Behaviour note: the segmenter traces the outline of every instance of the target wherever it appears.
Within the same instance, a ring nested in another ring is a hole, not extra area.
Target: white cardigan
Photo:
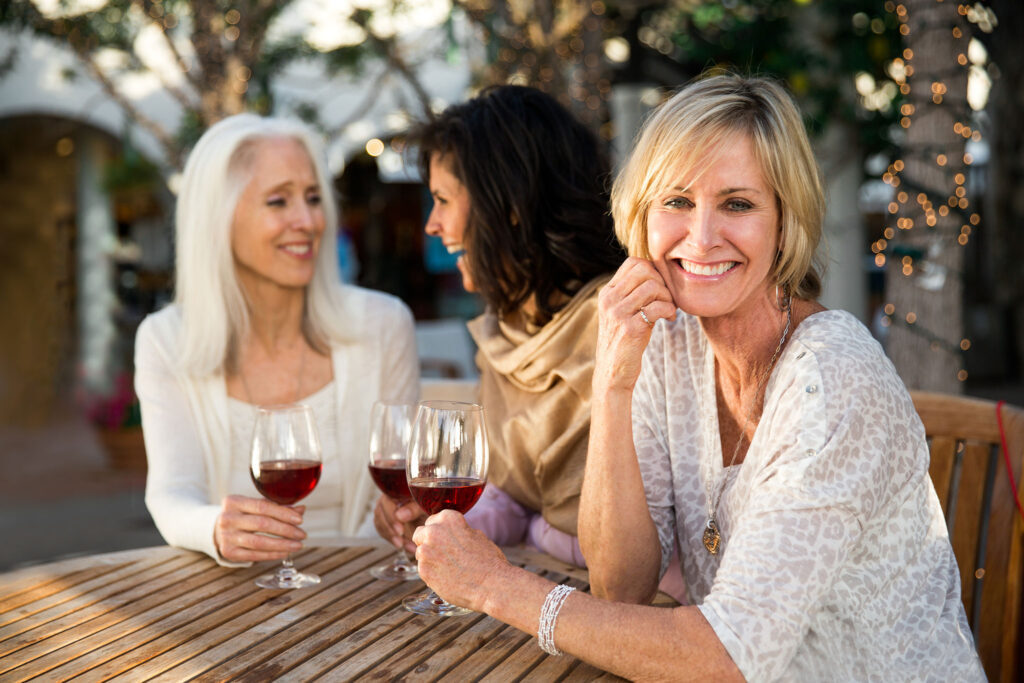
[[[180,307],[174,304],[146,318],[137,331],[135,357],[135,388],[140,401],[148,467],[145,503],[166,543],[206,553],[222,564],[231,565],[218,555],[212,532],[226,491],[230,458],[230,425],[225,376],[221,373],[205,377],[189,376],[179,368],[177,349],[182,321]],[[305,529],[311,538],[356,534],[377,493],[366,467],[372,402],[378,399],[416,400],[419,392],[419,365],[411,313],[398,298],[382,293],[345,285],[343,289],[345,316],[360,327],[351,330],[353,341],[333,342],[331,356],[336,394],[336,431],[344,452],[324,454],[326,467],[333,460],[352,475],[345,478],[340,530]]]

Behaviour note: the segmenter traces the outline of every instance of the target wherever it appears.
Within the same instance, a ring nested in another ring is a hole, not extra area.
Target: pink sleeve
[[[481,530],[492,541],[498,545],[505,546],[517,545],[525,540],[530,519],[531,511],[517,502],[494,484],[488,484],[478,502],[465,514],[465,518],[471,527]]]
[[[566,533],[552,526],[539,514],[533,514],[530,519],[528,541],[532,545],[555,558],[582,568],[586,568],[586,562],[581,552],[577,537]]]

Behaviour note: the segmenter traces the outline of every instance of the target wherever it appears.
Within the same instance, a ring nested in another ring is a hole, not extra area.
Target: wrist
[[[519,582],[528,572],[505,561],[495,572],[490,574],[490,579],[486,582],[481,584],[481,592],[478,602],[478,610],[500,620],[508,622],[509,609],[513,609],[516,604],[510,604],[510,600],[514,602],[521,593],[518,589]]]

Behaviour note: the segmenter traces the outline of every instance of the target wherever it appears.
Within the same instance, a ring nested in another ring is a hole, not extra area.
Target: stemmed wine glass
[[[304,405],[282,405],[258,408],[251,449],[251,476],[258,491],[265,497],[280,505],[292,505],[311,493],[320,479],[322,466],[321,445],[311,409]],[[305,587],[318,584],[321,578],[313,574],[303,574],[295,570],[290,556],[285,558],[277,572],[259,577],[255,583],[262,588],[287,589]]]
[[[407,462],[408,483],[413,497],[424,511],[431,515],[447,508],[464,514],[478,501],[484,489],[488,464],[488,449],[482,406],[474,404],[448,401],[422,401],[418,405]],[[448,603],[432,591],[403,599],[405,608],[415,613],[442,616],[457,616],[472,614],[471,610]]]
[[[411,501],[411,496],[406,475],[406,461],[416,409],[416,404],[388,401],[376,401],[373,406],[371,416],[369,471],[373,480],[379,489],[399,506]],[[387,580],[415,580],[419,578],[417,567],[404,548],[400,548],[392,563],[371,568],[370,574],[376,578]]]

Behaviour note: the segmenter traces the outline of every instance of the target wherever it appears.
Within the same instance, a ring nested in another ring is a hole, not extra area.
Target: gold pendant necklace
[[[716,495],[712,498],[709,485],[707,489],[708,517],[702,536],[702,541],[707,552],[713,556],[717,556],[721,543],[721,536],[716,519],[716,512],[724,490],[727,477],[726,471],[733,463],[744,440],[759,396],[769,378],[777,358],[784,344],[791,327],[792,317],[792,300],[788,299],[785,309],[786,313],[786,323],[776,348],[766,370],[758,383],[753,400],[748,410],[735,447],[727,465],[724,469],[722,478],[717,487]]]

